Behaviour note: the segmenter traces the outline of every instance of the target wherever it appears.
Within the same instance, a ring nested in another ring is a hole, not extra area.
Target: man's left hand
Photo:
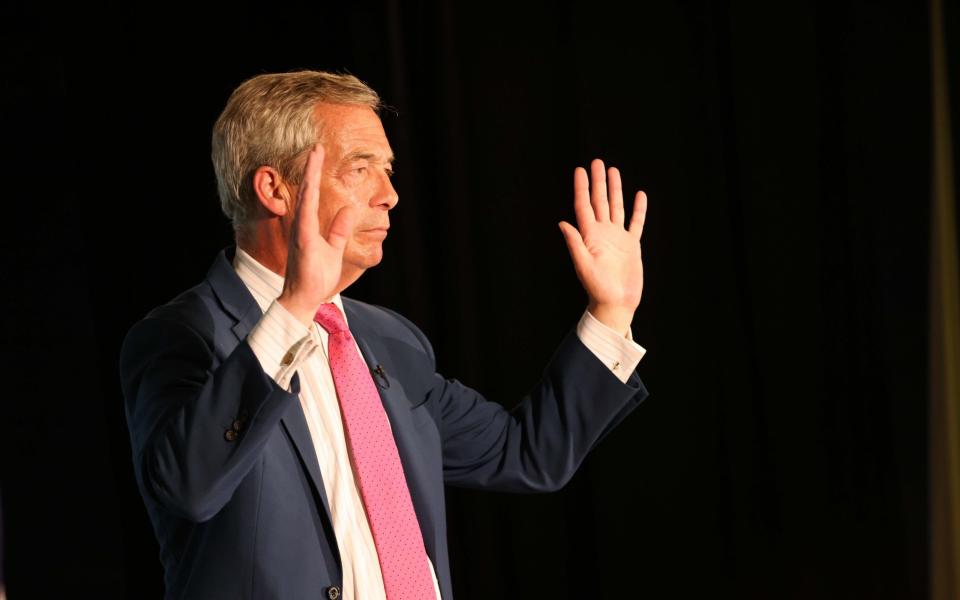
[[[647,207],[647,197],[643,191],[637,192],[629,225],[625,227],[622,185],[619,171],[615,167],[605,171],[602,160],[596,159],[591,164],[592,187],[588,182],[586,170],[578,166],[574,174],[574,206],[578,229],[564,221],[559,224],[566,241],[577,274],[589,297],[588,311],[604,325],[623,334],[629,330],[635,311],[640,302],[643,286],[643,270],[640,241]]]

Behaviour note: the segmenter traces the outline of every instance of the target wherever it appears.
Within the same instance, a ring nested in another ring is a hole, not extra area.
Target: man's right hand
[[[320,185],[323,175],[324,151],[321,144],[317,143],[308,156],[303,179],[299,189],[290,235],[284,286],[278,302],[297,319],[309,326],[321,304],[329,300],[337,291],[340,280],[344,248],[353,229],[357,211],[350,207],[344,207],[339,210],[325,235],[321,232],[318,215],[320,198]]]

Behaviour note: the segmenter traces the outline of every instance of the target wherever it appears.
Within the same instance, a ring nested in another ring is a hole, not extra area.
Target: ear
[[[277,216],[284,216],[291,210],[292,202],[290,184],[282,177],[277,169],[269,166],[261,166],[253,173],[253,184],[254,190],[261,205],[271,214]]]

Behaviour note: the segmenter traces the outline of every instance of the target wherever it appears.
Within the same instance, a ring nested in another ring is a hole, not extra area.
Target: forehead
[[[359,105],[348,105],[320,103],[315,110],[315,115],[321,126],[321,135],[325,150],[332,159],[341,160],[349,155],[358,153],[371,154],[374,158],[387,162],[392,160],[393,155],[380,119],[371,107]]]

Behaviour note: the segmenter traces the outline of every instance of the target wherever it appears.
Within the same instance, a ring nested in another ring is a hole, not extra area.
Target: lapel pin
[[[384,389],[388,389],[390,387],[390,383],[384,368],[381,364],[377,364],[373,370],[373,374],[377,377],[374,378],[378,379],[378,386]]]

